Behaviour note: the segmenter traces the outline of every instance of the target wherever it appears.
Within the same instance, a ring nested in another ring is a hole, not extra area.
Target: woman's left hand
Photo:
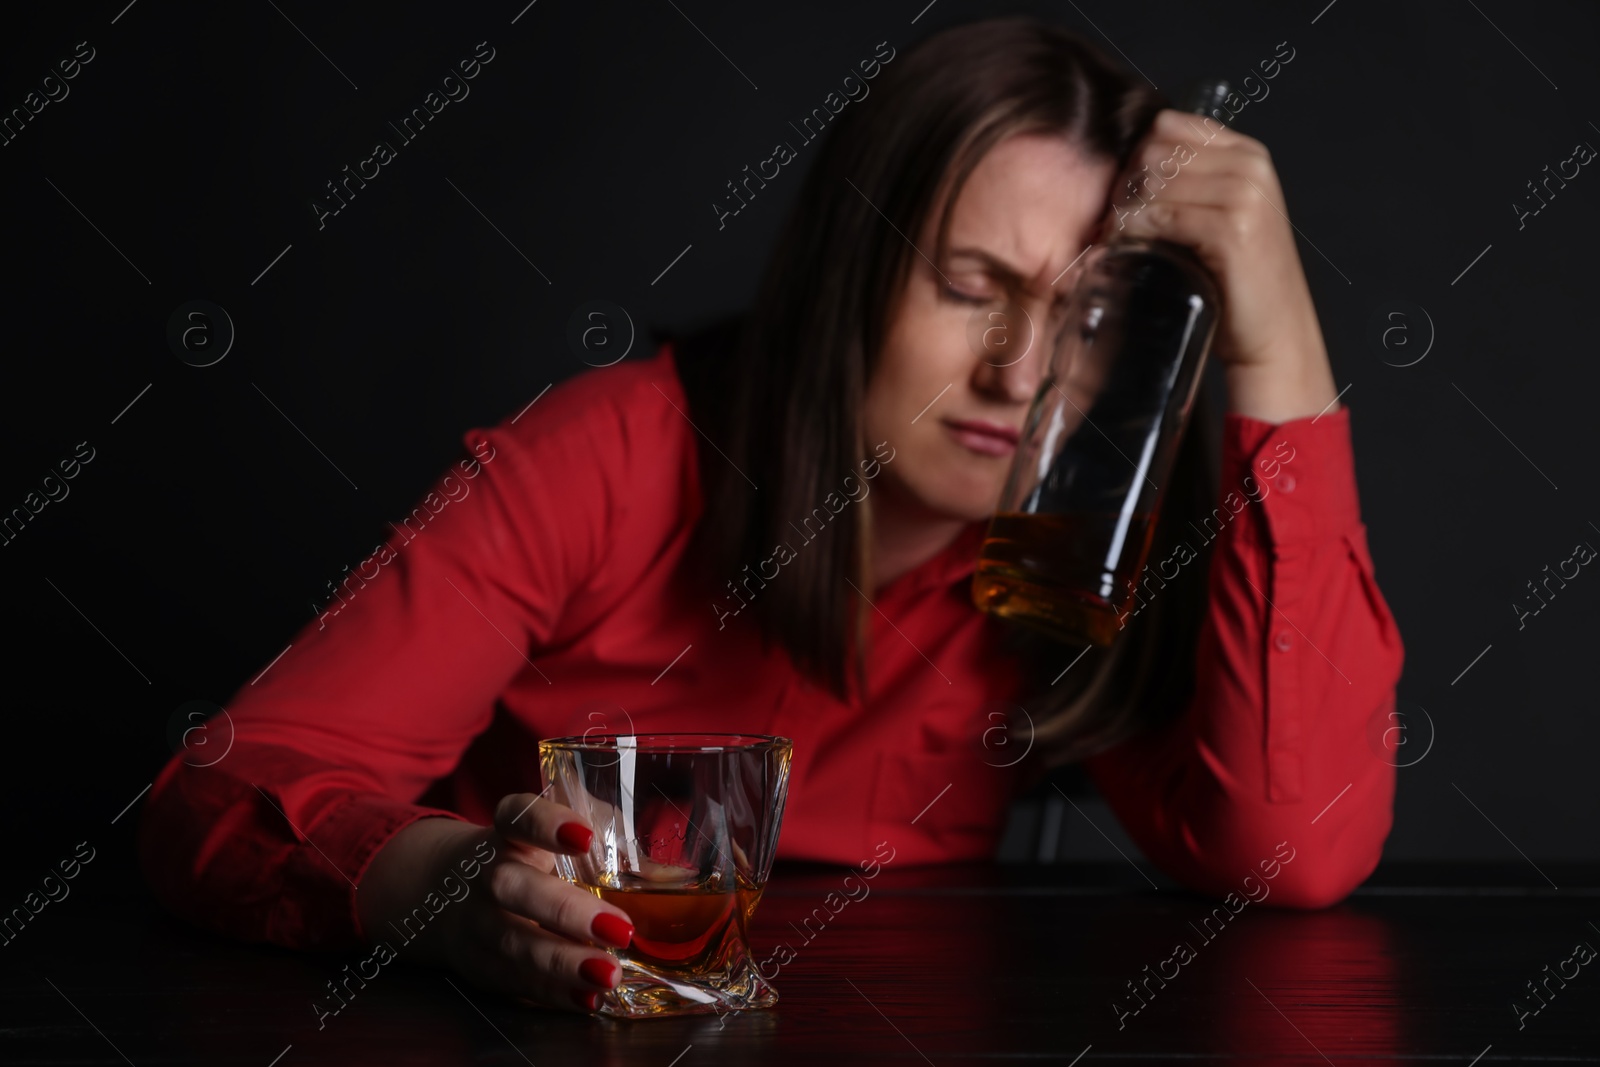
[[[1112,205],[1099,234],[1103,241],[1123,234],[1165,239],[1191,247],[1214,275],[1222,291],[1222,312],[1213,346],[1215,356],[1226,368],[1230,410],[1274,423],[1314,416],[1333,405],[1337,395],[1324,343],[1276,173],[1267,150],[1259,141],[1193,114],[1170,109],[1162,111],[1112,190]]]

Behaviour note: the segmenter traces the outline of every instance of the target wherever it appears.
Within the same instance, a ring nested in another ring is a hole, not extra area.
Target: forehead
[[[1033,272],[1068,245],[1081,247],[1104,214],[1115,169],[1113,160],[1088,155],[1061,135],[1030,133],[1004,138],[979,160],[958,195],[951,214],[947,240],[949,247],[977,247]]]

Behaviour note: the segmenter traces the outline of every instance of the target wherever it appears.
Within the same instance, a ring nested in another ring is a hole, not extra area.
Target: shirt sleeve
[[[400,829],[427,816],[460,817],[416,802],[431,783],[452,771],[470,741],[488,726],[499,694],[518,676],[539,670],[532,657],[552,639],[568,599],[585,592],[601,568],[619,507],[615,473],[626,466],[629,439],[610,373],[596,370],[555,388],[523,423],[467,433],[467,457],[452,465],[374,553],[339,576],[337,597],[205,727],[207,744],[179,750],[158,776],[140,823],[142,868],[157,895],[173,912],[230,936],[300,948],[345,947],[362,941],[354,895],[371,858]]]
[[[1245,891],[1245,877],[1273,878],[1268,891],[1280,906],[1321,907],[1341,900],[1373,871],[1390,828],[1396,771],[1383,744],[1403,662],[1403,646],[1392,615],[1378,588],[1358,505],[1347,407],[1321,416],[1274,424],[1230,413],[1225,418],[1221,473],[1222,503],[1204,532],[1215,535],[1208,579],[1209,608],[1198,639],[1194,693],[1188,707],[1169,726],[1131,739],[1087,760],[1085,767],[1130,835],[1158,867],[1192,888],[1217,895]]]

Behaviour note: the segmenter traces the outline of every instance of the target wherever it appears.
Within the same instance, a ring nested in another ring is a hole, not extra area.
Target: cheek
[[[951,393],[940,395],[948,386],[954,393],[971,373],[975,356],[967,347],[968,319],[983,310],[939,299],[933,285],[920,277],[913,279],[895,312],[868,391],[869,407],[888,423],[881,428],[900,437],[914,431],[925,431],[925,423],[937,428],[937,413]]]
[[[943,415],[970,405],[970,380],[980,356],[971,350],[967,340],[969,320],[983,309],[939,299],[932,279],[914,278],[893,318],[866,394],[863,415],[867,441],[890,441],[897,450],[896,460],[884,468],[883,484],[937,512],[973,520],[993,512],[1008,464],[982,460],[959,447],[940,422]]]

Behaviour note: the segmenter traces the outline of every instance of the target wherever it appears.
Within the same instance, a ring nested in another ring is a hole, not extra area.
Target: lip
[[[970,450],[985,456],[1008,456],[1015,452],[1021,433],[1015,428],[1003,424],[980,419],[966,420],[944,419],[943,423],[959,443]]]

